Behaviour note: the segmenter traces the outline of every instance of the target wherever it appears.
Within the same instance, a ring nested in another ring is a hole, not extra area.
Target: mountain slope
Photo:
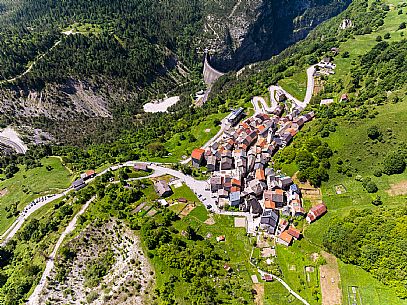
[[[0,85],[0,117],[2,125],[12,122],[44,126],[44,120],[63,124],[74,119],[82,122],[91,118],[116,118],[120,116],[129,116],[142,112],[140,105],[147,100],[169,92],[182,85],[199,87],[202,50],[209,46],[215,53],[214,62],[226,70],[235,69],[246,63],[267,58],[304,36],[315,25],[346,7],[348,0],[298,0],[294,3],[281,0],[270,1],[250,0],[192,0],[160,1],[132,0],[124,2],[117,0],[70,0],[62,1],[42,0],[38,1],[26,0],[13,1],[1,0],[0,23],[1,27],[0,54],[1,76]],[[327,14],[320,14],[320,10],[326,10]]]

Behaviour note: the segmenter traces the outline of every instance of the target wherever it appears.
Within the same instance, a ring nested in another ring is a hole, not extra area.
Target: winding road
[[[311,100],[313,93],[315,82],[314,76],[315,70],[315,66],[313,65],[307,69],[307,88],[305,97],[303,102],[299,100],[285,90],[280,86],[273,85],[269,87],[270,99],[272,105],[269,107],[266,102],[264,98],[259,96],[253,97],[252,102],[254,107],[255,113],[272,113],[278,105],[278,103],[275,98],[275,91],[280,90],[285,94],[287,98],[293,102],[300,111],[305,109]]]

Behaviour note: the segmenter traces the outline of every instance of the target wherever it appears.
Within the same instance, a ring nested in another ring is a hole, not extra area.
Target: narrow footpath
[[[59,248],[67,235],[71,233],[75,229],[77,221],[79,216],[83,214],[89,206],[91,202],[95,201],[96,195],[87,202],[85,204],[81,209],[74,217],[68,225],[65,230],[61,235],[56,244],[53,251],[47,261],[46,266],[39,283],[36,287],[34,291],[29,298],[27,304],[36,305],[40,305],[39,300],[39,296],[42,290],[44,289],[47,279],[54,267],[55,258]]]

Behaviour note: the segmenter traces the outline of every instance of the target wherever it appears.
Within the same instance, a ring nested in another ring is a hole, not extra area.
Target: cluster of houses
[[[284,244],[290,244],[292,240],[300,237],[300,232],[294,228],[288,226],[288,221],[280,216],[305,216],[306,212],[302,204],[300,189],[291,178],[282,174],[268,166],[274,154],[280,149],[288,145],[304,124],[313,119],[315,113],[311,112],[301,116],[295,116],[295,113],[281,118],[281,114],[273,115],[262,113],[257,114],[239,123],[231,124],[225,130],[223,136],[205,149],[199,148],[193,150],[191,157],[193,166],[197,167],[206,165],[208,172],[212,173],[209,183],[213,197],[220,208],[230,206],[238,208],[240,211],[249,212],[256,218],[260,218],[260,228],[267,234],[275,236]]]

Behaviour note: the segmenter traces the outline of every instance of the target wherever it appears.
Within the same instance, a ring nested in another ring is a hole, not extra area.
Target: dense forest
[[[42,66],[29,76],[29,80],[57,81],[64,77],[87,76],[95,74],[114,76],[119,82],[121,75],[136,87],[164,66],[168,56],[164,50],[168,48],[190,63],[196,62],[195,52],[189,52],[189,42],[198,28],[197,24],[200,20],[199,1],[174,1],[110,1],[102,0],[92,1],[72,0],[63,2],[46,0],[38,1],[23,1],[8,5],[9,13],[1,16],[2,34],[5,38],[1,40],[2,53],[0,59],[2,67],[2,76],[7,79],[23,72],[28,62],[51,47],[58,39],[65,39],[66,46],[55,52],[55,56],[41,62]],[[85,25],[82,31],[90,35],[76,35],[64,38],[61,31],[77,23]],[[90,31],[96,27],[98,31]]]
[[[393,209],[364,210],[360,211],[352,210],[347,217],[335,219],[331,224],[324,237],[324,245],[328,250],[345,262],[358,265],[373,274],[373,276],[390,286],[395,288],[399,297],[403,298],[407,298],[406,279],[407,266],[406,261],[407,229],[406,225],[407,217],[407,207],[401,207]]]

